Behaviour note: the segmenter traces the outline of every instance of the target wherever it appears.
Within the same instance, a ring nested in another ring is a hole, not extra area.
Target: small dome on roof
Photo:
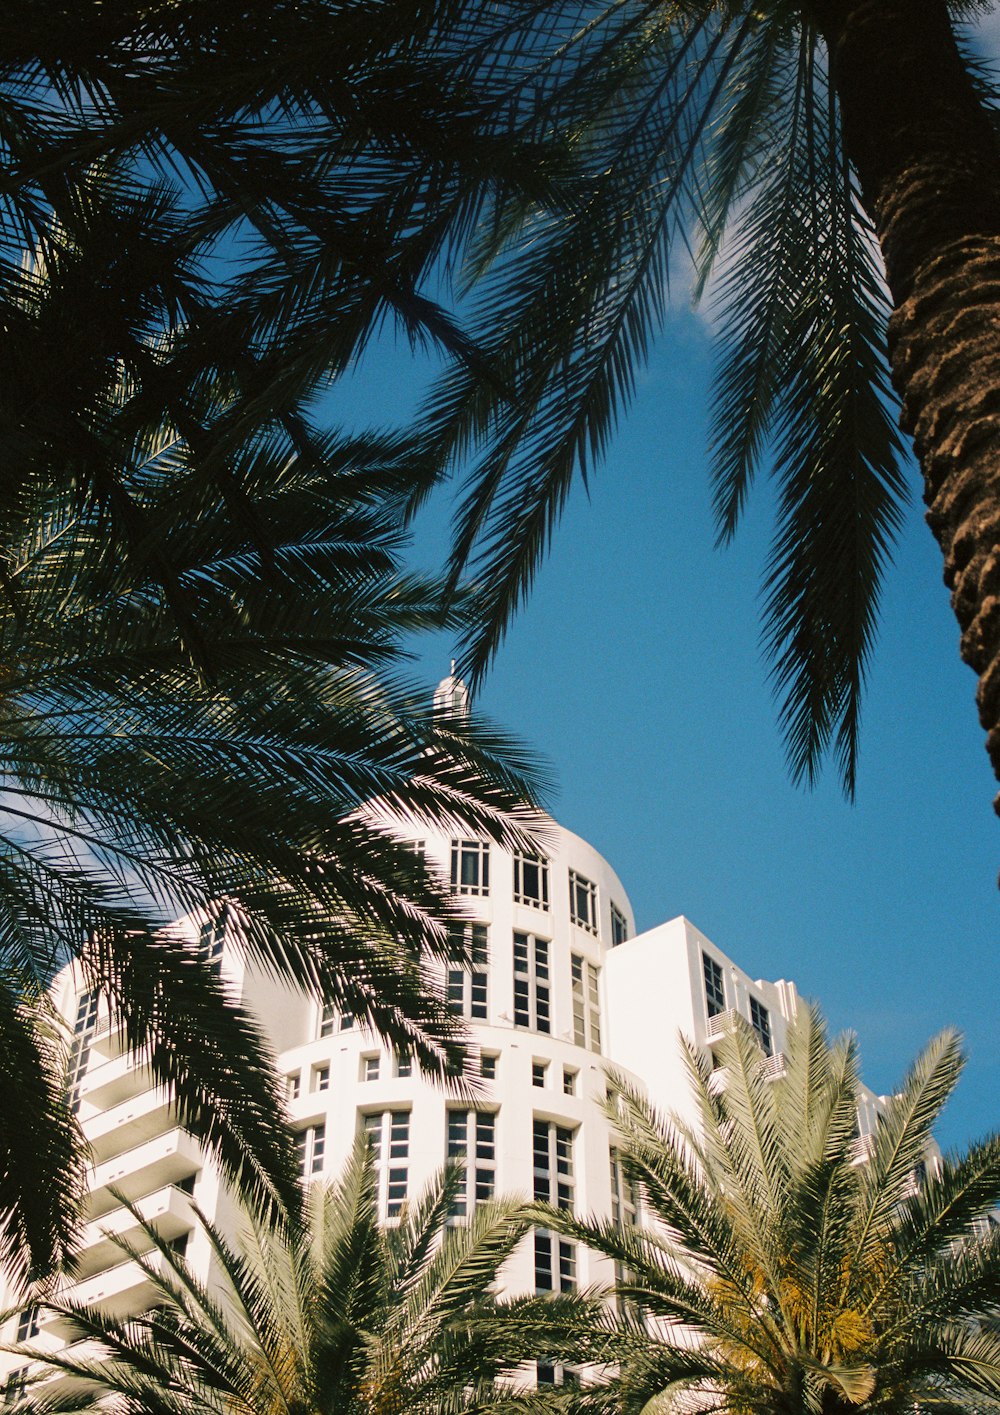
[[[455,661],[451,660],[451,673],[440,681],[435,691],[433,702],[434,712],[450,717],[468,717],[470,705],[468,690],[464,682],[455,675]]]

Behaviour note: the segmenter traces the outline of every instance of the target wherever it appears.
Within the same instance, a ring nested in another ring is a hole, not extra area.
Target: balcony
[[[751,1030],[749,1021],[739,1012],[735,1009],[728,1009],[712,1016],[708,1020],[706,1036],[709,1041],[733,1035],[739,1030],[746,1032]]]
[[[160,1295],[152,1280],[135,1260],[127,1260],[90,1277],[70,1284],[62,1292],[63,1299],[88,1308],[98,1307],[103,1314],[115,1317],[124,1317],[143,1311],[155,1302]],[[163,1255],[155,1251],[146,1260],[154,1272],[160,1272],[164,1263]],[[49,1323],[42,1322],[47,1330],[59,1335],[65,1323],[55,1314]]]
[[[763,1079],[772,1080],[785,1076],[787,1070],[785,1053],[781,1052],[776,1052],[761,1061],[759,1073]]]
[[[120,1202],[109,1190],[113,1187],[129,1200],[134,1201],[168,1185],[172,1185],[197,1173],[203,1163],[202,1151],[197,1141],[185,1131],[177,1127],[169,1132],[96,1165],[91,1172],[88,1210],[91,1218],[96,1219],[118,1207]]]
[[[94,1383],[83,1376],[50,1369],[42,1382],[34,1389],[34,1393],[48,1404],[78,1399],[85,1394],[94,1391]],[[94,1340],[86,1338],[72,1342],[67,1348],[60,1343],[52,1349],[61,1349],[61,1354],[80,1361],[97,1361],[107,1357],[107,1348]],[[54,1336],[60,1336],[60,1325],[57,1319],[53,1319],[47,1324],[43,1316],[42,1330]],[[63,1335],[70,1333],[67,1327]],[[38,1371],[46,1369],[37,1366]]]
[[[127,1208],[120,1206],[102,1217],[87,1224],[82,1233],[76,1275],[81,1280],[120,1263],[123,1251],[113,1242],[113,1236],[122,1238],[140,1251],[151,1247],[137,1220]],[[168,1185],[138,1201],[136,1207],[143,1220],[150,1225],[161,1238],[171,1241],[190,1230],[194,1223],[190,1195],[174,1186]]]
[[[166,1092],[159,1088],[154,1088],[83,1120],[82,1127],[94,1159],[98,1164],[123,1151],[134,1148],[143,1142],[176,1127],[176,1119]]]
[[[106,1017],[102,1017],[95,1032],[88,1038],[88,1044],[92,1053],[100,1056],[107,1060],[115,1059],[125,1054],[128,1049],[124,1033],[118,1024]]]
[[[127,1053],[108,1059],[89,1069],[80,1081],[79,1092],[82,1103],[96,1106],[103,1110],[130,1099],[152,1088],[155,1082],[146,1062],[134,1053]]]
[[[875,1137],[874,1132],[856,1136],[850,1143],[850,1156],[853,1163],[862,1163],[868,1161],[871,1157],[874,1149]]]

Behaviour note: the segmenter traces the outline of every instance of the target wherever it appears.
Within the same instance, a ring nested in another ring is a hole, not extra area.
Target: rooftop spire
[[[433,703],[435,714],[453,718],[468,718],[470,706],[468,689],[463,681],[455,675],[456,662],[451,658],[451,670],[449,675],[440,681],[435,691]]]

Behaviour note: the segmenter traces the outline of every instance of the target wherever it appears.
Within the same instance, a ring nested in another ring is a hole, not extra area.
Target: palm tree
[[[468,229],[481,196],[495,184],[541,187],[518,142],[499,142],[460,78],[418,46],[437,18],[435,5],[389,0],[373,12],[326,0],[244,6],[125,0],[111,17],[101,0],[51,7],[44,18],[33,4],[15,0],[0,22],[0,86],[4,108],[4,172],[0,187],[0,438],[10,470],[0,494],[13,504],[35,483],[67,487],[103,511],[120,555],[153,567],[184,610],[176,572],[146,521],[146,508],[129,474],[145,443],[167,425],[185,442],[192,471],[191,500],[223,498],[265,552],[271,543],[268,524],[244,484],[249,451],[274,434],[292,441],[300,455],[323,457],[304,412],[331,379],[349,370],[382,323],[475,362],[475,352],[444,307],[427,293],[442,249]],[[415,485],[434,470],[413,457]]]
[[[621,1383],[604,1398],[620,1411],[686,1409],[762,1415],[845,1415],[853,1408],[894,1415],[907,1411],[990,1409],[1000,1393],[1000,1232],[987,1218],[1000,1199],[1000,1138],[993,1137],[955,1158],[933,1159],[931,1129],[959,1076],[962,1063],[957,1037],[945,1032],[926,1047],[898,1092],[882,1106],[878,1129],[864,1141],[857,1140],[858,1058],[853,1038],[829,1044],[817,1012],[805,1008],[790,1028],[777,1079],[748,1029],[721,1043],[721,1071],[686,1044],[699,1120],[690,1127],[659,1115],[619,1078],[612,1111],[621,1130],[623,1164],[642,1195],[643,1226],[632,1228],[547,1212],[543,1219],[614,1259],[626,1273],[617,1291],[626,1308],[620,1339]]]
[[[134,1414],[183,1410],[208,1415],[270,1415],[276,1410],[335,1415],[413,1415],[530,1409],[502,1379],[547,1342],[577,1352],[587,1321],[594,1317],[595,1305],[578,1296],[497,1299],[490,1293],[500,1267],[529,1228],[523,1204],[503,1200],[478,1205],[467,1227],[449,1227],[449,1215],[462,1179],[455,1167],[438,1176],[394,1228],[379,1227],[377,1178],[367,1145],[359,1143],[338,1185],[311,1190],[308,1224],[279,1230],[247,1222],[235,1247],[217,1227],[203,1220],[220,1280],[210,1289],[196,1279],[185,1261],[144,1224],[146,1255],[119,1244],[143,1268],[158,1291],[158,1306],[134,1319],[116,1319],[70,1303],[53,1302],[51,1308],[67,1320],[75,1338],[96,1341],[108,1353],[98,1359],[17,1349],[86,1382],[83,1394],[58,1400],[60,1410],[122,1409]],[[37,1388],[40,1409],[45,1407],[44,1385]],[[22,1415],[35,1407],[29,1395]]]
[[[174,1089],[184,1123],[213,1149],[227,1175],[263,1204],[296,1205],[295,1162],[264,1043],[254,1020],[229,999],[210,965],[168,925],[186,912],[214,913],[224,900],[243,946],[257,963],[356,1015],[435,1075],[461,1066],[461,1031],[445,1003],[439,968],[451,949],[446,924],[455,907],[444,887],[369,809],[375,800],[413,821],[456,822],[499,839],[523,839],[534,782],[530,764],[507,739],[479,722],[434,716],[428,695],[409,689],[398,674],[410,632],[456,622],[435,585],[399,571],[405,502],[412,485],[410,447],[403,441],[330,437],[322,461],[297,456],[286,440],[262,444],[242,475],[243,495],[272,538],[266,559],[223,499],[189,508],[193,472],[174,441],[152,447],[130,484],[176,575],[185,621],[153,568],[119,556],[100,511],[69,494],[38,488],[0,518],[0,1015],[0,1258],[18,1273],[39,1273],[68,1256],[77,1219],[84,1148],[65,1096],[66,1046],[45,997],[55,971],[76,959],[86,986],[103,994],[131,1047],[144,1051],[157,1081]]]
[[[454,363],[426,409],[436,456],[474,459],[460,512],[452,565],[454,578],[470,567],[482,588],[481,622],[468,647],[464,668],[481,676],[530,584],[573,482],[601,459],[665,309],[669,272],[693,251],[697,293],[712,278],[722,346],[713,405],[712,457],[718,539],[729,540],[767,454],[776,484],[776,532],[765,576],[765,636],[792,773],[812,779],[826,750],[834,751],[847,789],[855,789],[861,695],[877,622],[880,587],[909,494],[903,442],[894,425],[900,407],[922,469],[929,522],[941,546],[966,660],[979,676],[979,709],[994,767],[1000,776],[1000,618],[997,614],[1000,438],[996,282],[1000,261],[1000,168],[993,79],[974,59],[955,22],[985,6],[937,0],[717,0],[573,0],[496,7],[466,0],[450,35],[471,71],[506,81],[501,111],[520,141],[563,144],[568,161],[554,205],[506,192],[483,217],[464,271],[474,300],[467,329],[493,373],[488,383],[469,364]]]

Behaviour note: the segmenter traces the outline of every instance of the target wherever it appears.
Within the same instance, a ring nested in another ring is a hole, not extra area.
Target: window
[[[497,1076],[498,1055],[494,1054],[487,1054],[483,1053],[480,1058],[480,1073],[483,1078],[487,1080],[495,1080]]]
[[[550,1031],[549,942],[533,935],[514,932],[514,1025],[546,1033]]]
[[[638,1224],[639,1210],[639,1198],[637,1186],[624,1169],[620,1155],[612,1146],[609,1151],[611,1194],[611,1217],[615,1225],[624,1231]],[[620,1291],[631,1276],[627,1267],[620,1261],[615,1261],[615,1287],[619,1290],[618,1309],[622,1312],[630,1311],[637,1317],[639,1313],[633,1301],[622,1296]]]
[[[320,1123],[298,1132],[296,1139],[296,1149],[299,1173],[304,1178],[323,1171],[326,1138],[325,1131],[325,1124]]]
[[[200,926],[198,942],[198,953],[200,960],[208,965],[213,975],[217,977],[221,974],[222,957],[229,914],[228,906],[224,906],[215,915],[205,920]]]
[[[40,1327],[39,1315],[40,1311],[38,1304],[33,1304],[20,1311],[18,1315],[16,1334],[16,1339],[19,1343],[31,1340],[39,1335]]]
[[[703,951],[703,970],[705,989],[707,1012],[709,1018],[718,1015],[726,1010],[726,1005],[722,969],[718,962]]]
[[[365,1082],[378,1081],[380,1073],[380,1059],[379,1054],[375,1053],[361,1057],[361,1080]]]
[[[514,902],[549,911],[549,893],[548,860],[541,856],[515,853],[513,859],[513,894]]]
[[[596,885],[571,869],[569,877],[570,912],[572,922],[591,933],[598,934]]]
[[[761,1045],[766,1054],[770,1055],[772,1051],[772,1041],[769,1014],[768,1009],[754,997],[750,996],[750,1003],[751,1023]]]
[[[412,1074],[412,1061],[409,1054],[403,1053],[396,1054],[394,1065],[394,1073],[397,1078],[409,1078]]]
[[[548,1202],[563,1210],[572,1211],[574,1199],[573,1149],[573,1131],[552,1121],[536,1118],[533,1124],[533,1160],[534,1198],[538,1201]]]
[[[492,1112],[468,1110],[448,1110],[447,1158],[452,1161],[461,1161],[464,1166],[463,1184],[456,1197],[452,1212],[453,1217],[466,1217],[472,1213],[477,1203],[491,1199],[495,1193],[496,1173],[496,1115]]]
[[[570,1241],[555,1238],[548,1230],[536,1230],[534,1237],[535,1259],[535,1281],[536,1293],[556,1291],[564,1293],[574,1291],[576,1284],[576,1262],[575,1245]]]
[[[351,1030],[354,1024],[354,1014],[350,1012],[339,1013],[334,1004],[321,1004],[318,1032],[319,1037],[328,1037],[340,1032]]]
[[[536,1061],[532,1063],[532,1086],[545,1088],[547,1081],[547,1077],[548,1063],[545,1061]]]
[[[378,1178],[380,1208],[387,1218],[398,1217],[405,1202],[407,1191],[410,1117],[408,1111],[383,1111],[363,1116],[363,1127],[371,1145]]]
[[[324,1092],[329,1090],[330,1082],[330,1068],[328,1064],[314,1066],[312,1076],[312,1090],[315,1092]]]
[[[635,1226],[638,1221],[638,1192],[635,1183],[625,1172],[620,1155],[616,1149],[610,1147],[611,1213],[613,1222],[620,1228],[624,1229]]]
[[[192,1234],[190,1230],[167,1242],[167,1247],[170,1252],[176,1256],[182,1258],[186,1257],[190,1241]]]
[[[488,1015],[488,926],[481,923],[460,924],[449,925],[449,939],[453,947],[469,956],[472,968],[450,967],[447,976],[447,999],[454,1011],[467,1018],[485,1020]]]
[[[572,1388],[578,1387],[580,1383],[580,1377],[577,1369],[557,1361],[553,1358],[544,1357],[536,1359],[536,1387],[556,1387],[560,1386]]]
[[[0,1399],[5,1406],[17,1404],[24,1394],[27,1384],[29,1367],[25,1365],[10,1370],[4,1379]]]
[[[74,1029],[74,1035],[91,1035],[97,1028],[99,997],[97,989],[91,989],[81,994],[78,1000]]]
[[[286,1078],[286,1097],[289,1101],[293,1101],[299,1098],[301,1091],[301,1074],[298,1072],[289,1074]]]
[[[611,922],[611,939],[613,948],[628,940],[628,925],[626,915],[612,902],[610,906]]]
[[[97,1030],[99,995],[95,988],[81,994],[78,1000],[74,1028],[74,1035],[70,1050],[67,1074],[67,1089],[71,1112],[77,1113],[81,1104],[80,1083],[86,1071],[91,1051],[90,1042]]]
[[[571,957],[571,972],[574,1044],[601,1053],[601,1039],[599,991],[599,969],[593,964],[574,953]]]
[[[454,890],[462,895],[489,896],[489,843],[473,840],[460,839],[451,841],[451,883]]]
[[[563,1074],[562,1087],[564,1095],[573,1096],[577,1095],[578,1075],[578,1071],[569,1067],[563,1067]]]

